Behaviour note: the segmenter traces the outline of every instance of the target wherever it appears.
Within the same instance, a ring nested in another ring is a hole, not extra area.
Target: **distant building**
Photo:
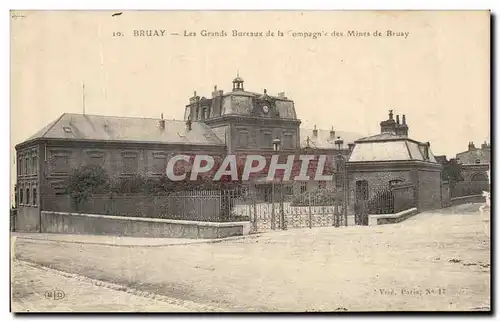
[[[462,172],[462,176],[465,181],[487,181],[488,179],[487,172],[490,168],[491,154],[491,147],[489,143],[484,142],[480,148],[476,148],[473,142],[469,142],[467,151],[462,152],[457,154],[456,157],[457,162],[461,165]]]

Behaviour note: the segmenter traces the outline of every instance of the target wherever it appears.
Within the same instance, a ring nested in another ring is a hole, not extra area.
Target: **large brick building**
[[[168,161],[174,154],[207,154],[219,156],[235,154],[242,160],[249,154],[262,154],[269,159],[273,153],[273,140],[280,139],[280,154],[296,154],[305,153],[318,155],[325,154],[329,156],[328,165],[335,167],[335,155],[341,154],[348,155],[353,142],[363,135],[343,131],[300,128],[301,121],[297,117],[294,102],[282,93],[276,96],[269,95],[265,89],[262,93],[245,91],[243,78],[235,77],[231,91],[226,93],[215,87],[210,99],[194,94],[185,109],[185,121],[164,120],[162,116],[158,118],[141,118],[75,114],[65,113],[16,147],[17,162],[16,205],[18,209],[18,221],[31,230],[38,230],[38,219],[46,197],[65,193],[64,183],[71,170],[87,164],[98,164],[104,167],[112,177],[119,178],[139,173],[149,177],[160,177],[164,172]],[[322,183],[310,181],[303,183],[298,187],[294,185],[292,189],[307,189]],[[262,183],[262,190],[269,189],[270,183],[257,176],[252,180]],[[335,140],[340,137],[344,140],[342,146],[337,146]],[[295,171],[301,168],[294,165]]]

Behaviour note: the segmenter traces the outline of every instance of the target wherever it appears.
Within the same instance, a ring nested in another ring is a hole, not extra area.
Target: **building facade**
[[[165,173],[166,166],[171,157],[178,154],[206,154],[223,157],[229,154],[235,154],[242,163],[249,154],[264,155],[269,162],[272,154],[301,154],[328,155],[327,163],[332,169],[336,168],[336,156],[349,154],[355,140],[363,135],[342,131],[300,128],[301,121],[297,117],[294,102],[281,93],[276,96],[269,95],[265,89],[262,93],[245,91],[243,79],[238,76],[233,81],[232,91],[225,93],[215,87],[210,98],[196,96],[196,91],[185,108],[185,121],[175,121],[158,118],[139,118],[65,113],[16,147],[17,178],[16,187],[17,226],[30,231],[38,231],[40,214],[46,198],[65,193],[65,182],[72,170],[84,165],[97,164],[105,168],[112,178],[125,178],[137,173],[149,177],[159,177]],[[294,185],[290,182],[290,193],[296,193],[322,185],[334,185],[336,182],[319,182],[309,181]],[[251,181],[262,186],[263,191],[270,188],[268,180],[258,174]],[[279,140],[280,148],[278,152],[273,151],[273,140]],[[294,163],[294,172],[299,172],[300,164]],[[338,146],[338,138],[342,138],[342,144]]]
[[[484,182],[488,181],[487,171],[491,170],[490,169],[491,155],[491,147],[489,143],[484,142],[480,148],[475,147],[474,142],[469,142],[467,151],[461,152],[456,155],[457,162],[461,167],[461,173],[463,178],[465,182],[476,182],[480,181]]]
[[[354,205],[360,202],[368,201],[384,190],[396,185],[413,185],[413,198],[419,210],[441,208],[442,192],[442,180],[441,175],[443,167],[436,160],[430,148],[430,144],[417,141],[408,137],[408,125],[403,114],[403,123],[399,123],[399,116],[394,120],[392,111],[390,111],[388,120],[380,122],[381,133],[373,136],[363,138],[356,141],[347,163],[349,187],[349,210],[353,211]]]

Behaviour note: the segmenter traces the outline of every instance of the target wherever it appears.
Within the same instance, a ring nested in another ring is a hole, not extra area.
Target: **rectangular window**
[[[301,194],[306,192],[307,190],[307,184],[306,182],[302,182],[300,188],[300,192]]]
[[[153,153],[152,164],[152,169],[151,169],[153,174],[158,175],[164,174],[166,170],[166,164],[167,164],[166,160],[167,156],[165,153],[161,152],[155,152]]]
[[[28,204],[29,206],[30,202],[30,189],[28,188],[26,188],[26,204]]]
[[[52,160],[54,169],[53,172],[58,173],[65,173],[69,172],[69,157],[66,155],[55,155]]]
[[[37,156],[33,156],[32,159],[32,174],[36,175],[37,173],[38,168],[37,163]]]
[[[30,174],[29,163],[29,159],[27,156],[25,159],[25,174],[28,174],[26,175]]]
[[[325,189],[326,187],[326,181],[320,181],[319,180],[318,185],[320,189]]]
[[[23,204],[23,190],[21,187],[19,190],[19,204]]]
[[[60,187],[56,188],[54,188],[55,194],[55,195],[59,196],[62,195],[66,195],[66,192],[64,188]]]
[[[248,147],[248,132],[246,131],[239,131],[238,134],[238,146],[241,147]]]
[[[272,133],[270,132],[263,132],[262,136],[262,140],[261,145],[263,147],[272,147]]]
[[[33,197],[32,204],[36,206],[37,204],[37,188],[35,187],[33,187]]]
[[[122,173],[125,174],[133,174],[137,173],[138,169],[138,159],[137,154],[128,154],[128,153],[123,155],[122,164]]]
[[[292,149],[294,148],[293,139],[293,135],[291,134],[285,134],[283,138],[283,149]]]

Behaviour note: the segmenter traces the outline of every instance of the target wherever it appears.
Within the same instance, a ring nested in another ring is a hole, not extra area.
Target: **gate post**
[[[252,201],[253,199],[253,206],[254,218],[253,222],[255,231],[259,230],[258,229],[258,217],[256,203],[256,196],[253,196]]]
[[[275,184],[274,179],[273,177],[272,186],[271,201],[272,205],[271,220],[271,229],[274,230],[276,229],[276,225],[275,210]]]
[[[311,194],[312,193],[308,192],[308,196],[309,212],[309,227],[311,230],[312,226],[312,216],[311,199]]]
[[[280,186],[280,216],[281,228],[282,230],[286,230],[287,229],[285,220],[284,207],[284,203],[283,188],[283,184],[281,181]]]

